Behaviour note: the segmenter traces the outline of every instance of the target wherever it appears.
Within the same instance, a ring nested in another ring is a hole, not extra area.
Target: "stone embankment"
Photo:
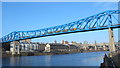
[[[101,67],[99,68],[120,68],[120,51],[116,51],[118,52],[111,53],[107,55],[105,54],[103,63],[101,63]]]
[[[102,50],[95,51],[91,50],[92,51],[74,51],[62,52],[21,52],[20,54],[16,54],[13,56],[35,56],[46,55],[53,55],[66,54],[79,53],[89,52],[93,52],[104,51]],[[10,54],[12,53],[2,53],[2,57],[9,57],[14,55]]]

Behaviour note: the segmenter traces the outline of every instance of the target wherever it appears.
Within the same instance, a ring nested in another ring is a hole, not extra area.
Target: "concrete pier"
[[[114,52],[115,50],[114,38],[113,29],[111,28],[108,29],[109,35],[109,48],[110,52]]]
[[[20,45],[17,45],[17,54],[20,54]]]
[[[30,44],[30,51],[32,51],[32,44]]]
[[[103,50],[106,50],[106,44],[104,42],[103,46]]]
[[[95,50],[97,50],[97,44],[95,40],[95,44],[94,47],[95,45]]]
[[[17,46],[17,54],[20,54],[20,48],[19,50],[20,46],[20,45],[18,41],[14,41],[10,43],[10,50],[13,56],[14,55],[16,54],[16,44]]]

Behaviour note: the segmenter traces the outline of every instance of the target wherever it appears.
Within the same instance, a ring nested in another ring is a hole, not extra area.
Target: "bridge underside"
[[[4,49],[6,51],[10,51],[10,42],[5,42],[7,43],[2,43],[1,45],[2,49]]]
[[[36,37],[28,38],[24,38],[27,39],[37,38],[41,37],[52,36],[65,34],[75,33],[82,32],[94,31],[101,30],[109,29],[109,28],[109,27],[99,27],[101,28],[95,28],[82,30],[77,30],[79,31],[75,30],[77,31],[72,31],[68,32],[58,33],[46,35]],[[112,29],[115,28],[120,28],[120,23],[118,26],[114,26],[110,27],[111,29],[112,27]],[[20,39],[20,40],[24,40],[25,39]],[[18,41],[19,41],[19,40],[15,40]]]
[[[79,30],[67,32],[57,33],[52,34],[48,34],[40,36],[34,37],[23,38],[18,40],[11,40],[4,42],[4,43],[8,42],[17,41],[28,39],[38,38],[41,37],[52,36],[59,35],[72,33],[85,32],[92,31],[103,30],[111,28],[113,29],[114,28],[120,28],[120,24],[116,25],[118,26],[105,27],[107,26],[97,28],[93,28],[89,29]]]

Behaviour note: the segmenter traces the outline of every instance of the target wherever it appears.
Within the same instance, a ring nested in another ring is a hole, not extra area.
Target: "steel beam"
[[[10,42],[15,41],[24,40],[26,41],[26,39],[29,39],[41,37],[50,36],[64,34],[72,33],[81,32],[92,31],[97,30],[101,30],[111,28],[118,28],[120,27],[120,23],[117,22],[119,22],[116,17],[116,15],[120,14],[120,10],[107,10],[109,11],[105,11],[101,13],[99,13],[95,15],[90,16],[86,18],[81,19],[77,21],[71,22],[66,24],[55,26],[42,29],[37,30],[25,31],[16,31],[12,32],[9,34],[5,36],[0,39],[0,43]],[[26,42],[30,42],[30,40],[29,40]]]

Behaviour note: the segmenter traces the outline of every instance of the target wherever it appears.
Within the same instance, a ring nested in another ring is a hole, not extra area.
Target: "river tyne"
[[[3,57],[2,60],[2,66],[98,66],[98,68],[103,61],[103,59],[104,55],[110,53],[106,51],[102,51],[100,52],[94,52],[78,53],[72,54],[56,55],[52,55],[36,56],[29,56],[13,57]]]

